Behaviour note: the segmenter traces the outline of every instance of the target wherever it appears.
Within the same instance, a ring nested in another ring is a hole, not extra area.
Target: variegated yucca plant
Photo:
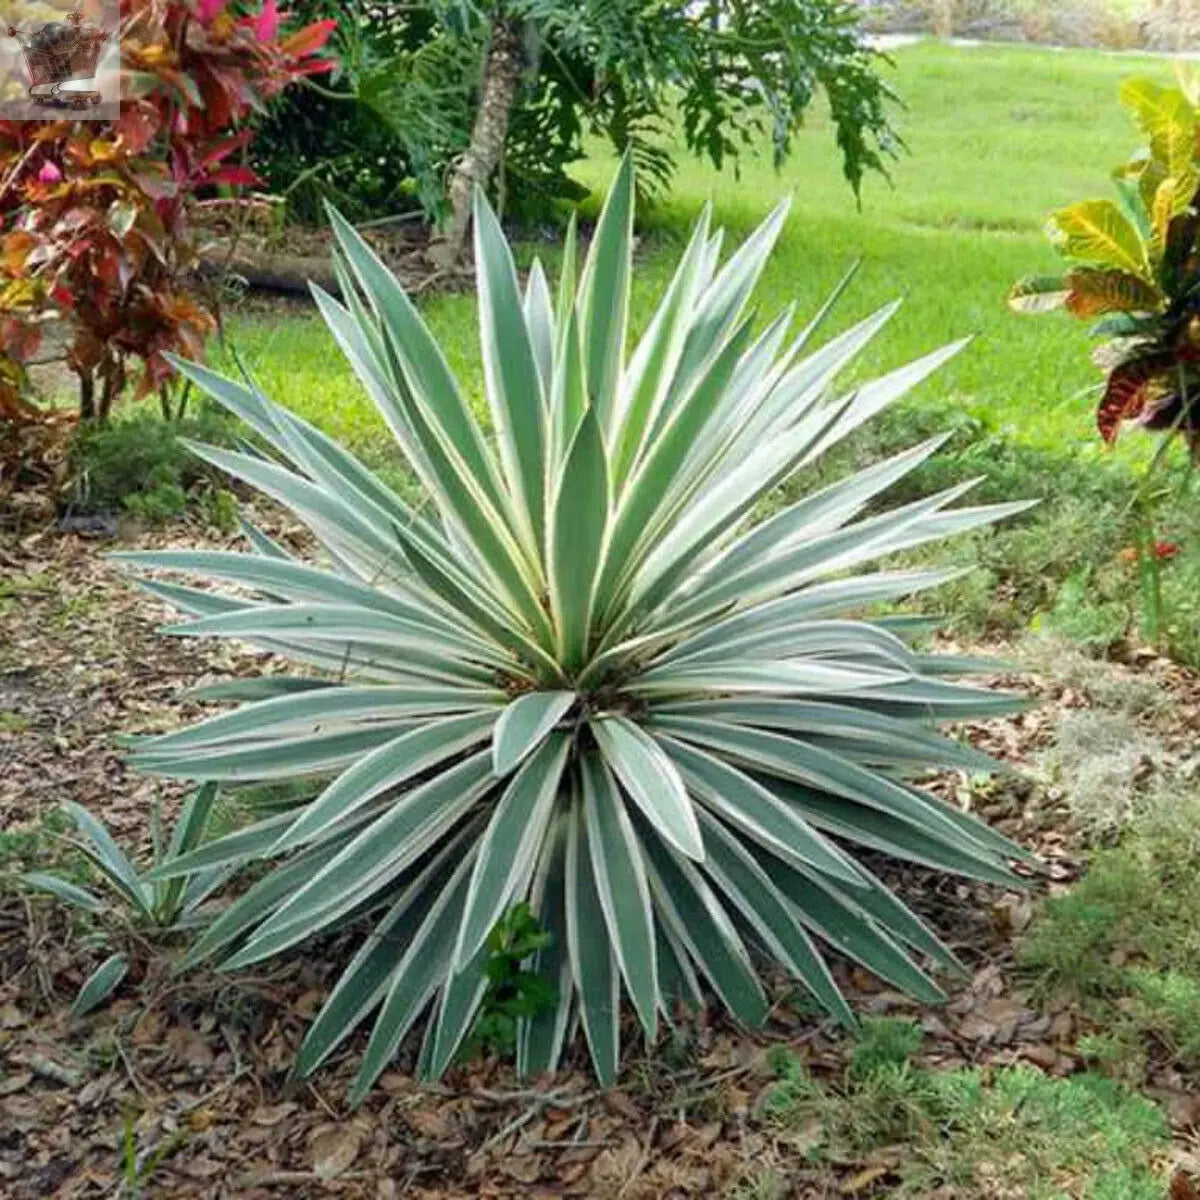
[[[633,178],[627,162],[618,173],[577,282],[572,232],[556,297],[537,263],[523,292],[495,214],[477,198],[473,227],[489,435],[398,281],[345,221],[333,213],[341,302],[314,288],[323,315],[428,496],[411,506],[319,430],[246,385],[190,363],[179,369],[254,430],[269,451],[194,446],[200,456],[291,509],[323,547],[323,565],[304,563],[249,525],[250,552],[173,551],[117,555],[131,567],[182,572],[237,586],[234,594],[151,580],[146,586],[195,619],[171,633],[232,638],[292,659],[303,673],[228,685],[215,693],[247,703],[181,730],[135,743],[131,761],[148,773],[236,786],[310,779],[308,798],[197,849],[159,873],[253,863],[255,880],[216,915],[188,956],[236,969],[302,947],[320,933],[351,926],[364,938],[299,1049],[296,1074],[309,1074],[362,1022],[374,1018],[353,1095],[360,1100],[425,1013],[421,1067],[435,1077],[451,1063],[482,1001],[489,932],[521,901],[552,936],[528,967],[551,981],[558,1002],[519,1029],[517,1063],[525,1073],[553,1068],[578,1024],[603,1083],[617,1076],[623,996],[651,1041],[660,1021],[711,992],[743,1022],[758,1023],[768,1008],[756,964],[774,959],[840,1020],[854,1021],[819,948],[822,944],[924,1001],[942,997],[922,965],[955,963],[928,928],[850,852],[854,845],[967,877],[1009,883],[1017,846],[906,781],[934,765],[987,770],[991,760],[932,728],[937,721],[1006,711],[1013,699],[953,681],[972,665],[912,650],[913,617],[867,618],[872,606],[943,583],[955,571],[857,568],[902,550],[982,525],[1024,506],[951,507],[971,484],[882,512],[872,502],[939,447],[936,438],[754,521],[764,497],[946,361],[957,344],[839,396],[833,382],[894,312],[892,305],[813,350],[817,319],[795,337],[791,310],[759,329],[745,306],[786,217],[781,206],[720,266],[722,240],[703,215],[644,333],[628,355]]]

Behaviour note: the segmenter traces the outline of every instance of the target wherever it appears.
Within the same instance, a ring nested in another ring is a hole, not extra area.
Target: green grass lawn
[[[748,231],[780,196],[793,195],[793,211],[758,296],[765,316],[797,300],[801,317],[814,309],[851,263],[862,259],[862,270],[841,311],[843,323],[900,294],[908,301],[865,365],[887,367],[966,334],[978,335],[974,344],[924,388],[917,400],[971,413],[995,430],[1032,444],[1099,454],[1084,390],[1099,379],[1087,360],[1085,331],[1065,318],[1018,318],[1005,309],[1004,294],[1016,277],[1055,265],[1040,228],[1048,210],[1091,194],[1104,194],[1108,169],[1131,152],[1138,138],[1116,101],[1119,80],[1136,72],[1168,80],[1171,66],[1162,60],[1027,48],[958,49],[928,42],[896,52],[894,81],[908,108],[900,121],[910,153],[895,165],[893,186],[870,179],[859,211],[839,170],[838,154],[822,113],[800,134],[788,166],[777,174],[766,155],[744,161],[740,178],[681,157],[673,194],[642,223],[648,234],[648,254],[637,278],[636,315],[645,315],[668,277],[687,226],[706,199],[714,202],[717,220],[737,236]],[[381,427],[317,318],[245,318],[234,323],[238,344],[269,392],[352,444],[366,449]],[[426,314],[464,380],[479,389],[473,301],[469,296],[440,296],[425,303]],[[614,167],[610,156],[598,155],[578,169],[582,180],[601,191]]]

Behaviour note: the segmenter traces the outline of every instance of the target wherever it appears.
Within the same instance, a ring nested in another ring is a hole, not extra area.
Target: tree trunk
[[[326,257],[304,256],[263,250],[244,245],[238,247],[231,256],[224,246],[203,255],[198,262],[198,273],[206,279],[219,278],[227,274],[243,277],[249,286],[282,293],[309,296],[309,282],[315,283],[324,290],[336,296],[341,289]]]
[[[469,147],[455,165],[448,188],[451,216],[441,239],[429,250],[435,265],[444,269],[454,267],[461,257],[469,228],[473,193],[476,185],[485,187],[502,161],[508,125],[522,70],[522,47],[519,26],[501,17],[492,24],[490,47],[485,61],[479,106]]]
[[[115,357],[110,356],[101,368],[101,379],[102,385],[97,412],[97,418],[101,423],[108,422],[112,406],[124,388],[126,380],[125,372],[121,361]]]
[[[81,421],[91,421],[95,419],[94,387],[95,385],[94,376],[90,371],[85,373],[81,369],[78,373],[80,389],[80,409],[79,413]]]

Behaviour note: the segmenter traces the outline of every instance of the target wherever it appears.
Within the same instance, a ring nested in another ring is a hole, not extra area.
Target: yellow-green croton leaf
[[[1197,112],[1180,88],[1163,86],[1145,78],[1131,78],[1122,84],[1120,96],[1123,104],[1129,109],[1148,140],[1151,159],[1160,164],[1166,177],[1180,178],[1194,172],[1193,162],[1196,148],[1197,126]]]
[[[1148,281],[1151,277],[1146,245],[1133,224],[1112,200],[1102,199],[1081,202],[1059,210],[1052,215],[1047,224],[1046,234],[1064,256],[1081,263],[1129,272]]]
[[[1079,268],[1070,272],[1065,279],[1070,288],[1064,305],[1072,315],[1083,318],[1091,318],[1111,313],[1129,313],[1154,312],[1162,308],[1163,298],[1159,290],[1137,276],[1122,271]]]

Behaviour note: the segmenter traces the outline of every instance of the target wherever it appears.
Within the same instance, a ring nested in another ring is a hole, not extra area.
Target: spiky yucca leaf
[[[911,771],[940,763],[979,769],[985,759],[933,730],[935,720],[1002,711],[1011,700],[948,679],[966,665],[915,653],[901,636],[912,623],[862,618],[870,605],[944,582],[946,572],[854,571],[898,550],[983,525],[1024,506],[952,507],[966,486],[890,511],[874,512],[875,498],[938,448],[934,441],[808,496],[754,528],[745,520],[779,483],[930,373],[956,346],[839,397],[833,382],[888,319],[893,306],[813,350],[815,323],[788,342],[786,317],[756,334],[745,305],[784,222],[781,208],[721,268],[706,214],[641,342],[627,349],[633,179],[622,166],[576,285],[572,261],[556,303],[539,266],[523,296],[494,213],[480,199],[475,216],[481,338],[493,438],[488,438],[408,297],[353,229],[333,213],[343,302],[317,291],[321,311],[432,502],[417,512],[317,429],[247,386],[190,363],[179,368],[266,440],[271,456],[196,447],[198,453],[291,508],[324,547],[325,566],[302,564],[251,529],[249,553],[175,551],[118,555],[130,568],[178,571],[241,586],[236,595],[146,581],[195,620],[171,632],[236,639],[290,657],[308,672],[282,688],[277,678],[238,709],[134,746],[132,761],[145,771],[226,785],[310,776],[312,799],[197,849],[168,870],[268,860],[269,869],[212,923],[190,955],[246,966],[355,919],[375,924],[308,1033],[295,1070],[312,1072],[360,1022],[375,1018],[354,1095],[361,1099],[422,1014],[429,1020],[421,1061],[436,1075],[452,1060],[481,1002],[489,930],[521,900],[553,936],[534,964],[558,990],[557,1005],[520,1028],[518,1059],[524,1072],[554,1067],[577,1015],[602,1081],[618,1071],[620,998],[627,995],[649,1039],[678,997],[709,987],[740,1019],[758,1021],[767,1007],[754,962],[763,953],[788,968],[833,1015],[852,1020],[821,954],[829,946],[924,1000],[941,994],[918,960],[954,966],[934,936],[849,850],[852,844],[978,879],[1006,881],[1017,847],[905,781]]]

